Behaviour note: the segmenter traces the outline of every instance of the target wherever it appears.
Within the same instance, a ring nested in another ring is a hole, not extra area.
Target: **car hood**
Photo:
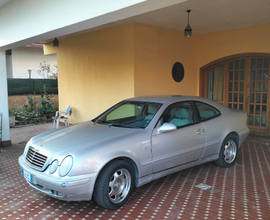
[[[67,127],[47,132],[37,136],[32,139],[32,143],[29,145],[35,148],[49,156],[53,154],[60,156],[74,153],[77,151],[86,150],[86,149],[98,147],[102,144],[108,143],[112,143],[117,140],[121,139],[126,136],[143,131],[143,129],[137,129],[116,127],[105,125],[96,124],[92,122],[86,122]]]

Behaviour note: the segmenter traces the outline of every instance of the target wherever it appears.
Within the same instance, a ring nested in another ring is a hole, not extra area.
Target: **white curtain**
[[[214,73],[213,90],[213,100],[218,101],[222,101],[223,99],[223,87],[224,71],[224,65],[222,65],[220,66],[214,68]]]
[[[223,99],[223,88],[224,70],[224,65],[222,65],[209,70],[208,71],[208,98],[217,101],[222,101]]]

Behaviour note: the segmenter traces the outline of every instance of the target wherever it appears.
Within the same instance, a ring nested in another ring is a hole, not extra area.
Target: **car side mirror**
[[[174,124],[170,123],[164,123],[159,129],[160,132],[164,133],[176,130],[177,128]]]

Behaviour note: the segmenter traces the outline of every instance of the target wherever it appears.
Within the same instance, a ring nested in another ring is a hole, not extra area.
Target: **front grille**
[[[30,146],[26,156],[26,159],[28,163],[38,168],[42,168],[45,163],[47,159],[47,157],[37,152],[34,148]]]

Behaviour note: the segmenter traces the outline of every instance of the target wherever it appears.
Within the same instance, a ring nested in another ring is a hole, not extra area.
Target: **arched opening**
[[[222,58],[212,62],[204,66],[200,69],[200,96],[214,100],[230,108],[245,110],[248,115],[248,124],[252,133],[263,135],[270,135],[269,130],[270,120],[268,119],[270,115],[270,90],[268,86],[270,82],[269,76],[270,70],[270,54],[264,53],[248,53],[244,54],[238,54]]]

